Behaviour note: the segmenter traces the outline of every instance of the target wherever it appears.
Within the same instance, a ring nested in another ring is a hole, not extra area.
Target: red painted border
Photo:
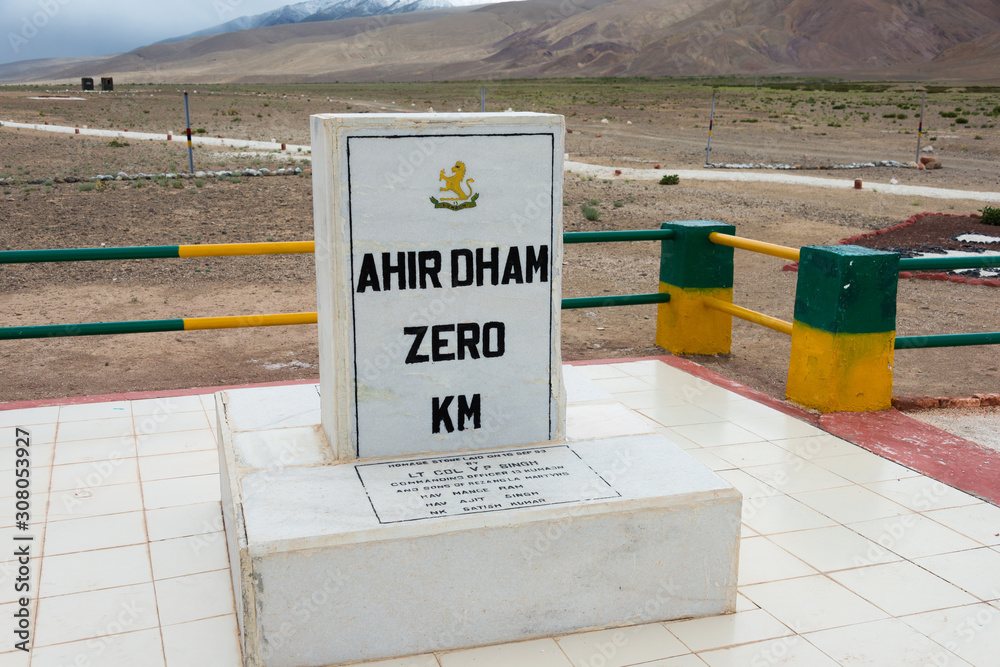
[[[111,394],[50,399],[29,400],[0,403],[0,411],[45,407],[109,402],[125,400],[139,400],[157,398],[177,397],[213,393],[220,391],[245,388],[269,387],[304,384],[314,384],[320,381],[318,377],[314,379],[296,380],[209,387],[205,387],[171,390],[125,392]]]

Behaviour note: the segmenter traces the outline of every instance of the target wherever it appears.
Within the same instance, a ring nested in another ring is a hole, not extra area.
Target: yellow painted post
[[[675,354],[729,354],[731,345],[732,315],[706,306],[704,298],[711,297],[732,304],[733,268],[733,248],[712,243],[708,236],[714,232],[732,235],[736,229],[733,225],[711,221],[680,221],[663,223],[661,228],[674,230],[674,239],[661,242],[660,293],[670,293],[670,302],[658,305],[656,344]]]
[[[891,404],[894,343],[899,255],[855,246],[806,246],[801,249],[792,334],[792,343],[786,395],[793,402],[823,412],[887,410]]]

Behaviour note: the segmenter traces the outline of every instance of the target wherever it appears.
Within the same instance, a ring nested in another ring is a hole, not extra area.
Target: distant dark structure
[[[101,77],[101,85],[102,91],[109,91],[109,92],[114,90],[114,85],[112,77]]]
[[[94,91],[94,79],[91,77],[83,77],[81,81],[82,83],[82,91]]]

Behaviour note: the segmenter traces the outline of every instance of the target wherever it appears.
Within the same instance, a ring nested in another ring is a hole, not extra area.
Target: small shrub
[[[1000,226],[1000,208],[996,207],[986,206],[982,209],[980,209],[980,223],[991,225]]]
[[[77,189],[82,192],[88,192],[96,190],[96,183],[81,183],[77,185]]]
[[[675,174],[669,175],[664,175],[659,182],[659,184],[664,185],[674,185],[679,184],[679,175]]]
[[[184,189],[184,186],[183,181],[179,180],[174,180],[170,182],[170,186],[175,189]]]
[[[968,124],[969,122],[968,118],[963,117],[959,117],[955,119],[955,123],[958,124]]]
[[[581,210],[586,220],[591,221],[598,221],[601,214],[599,210],[590,206],[583,204],[581,206]]]
[[[130,145],[128,142],[120,141],[116,140],[118,139],[114,139],[108,143],[108,146],[118,148],[123,147],[127,147]]]
[[[197,128],[195,131],[196,134],[206,134],[207,132],[208,131],[204,128]]]
[[[203,179],[195,179],[194,184],[197,188],[201,188],[205,186],[207,180]]]
[[[620,201],[616,201],[612,203],[615,208],[620,208],[624,206],[624,203]]]
[[[940,116],[946,118],[956,118],[958,117],[958,113],[953,111],[942,111],[941,113],[940,111]]]
[[[587,205],[592,206],[596,206],[600,204],[599,200],[595,199],[592,199],[588,200]]]

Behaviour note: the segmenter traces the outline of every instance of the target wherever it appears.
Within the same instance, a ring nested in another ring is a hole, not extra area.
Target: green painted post
[[[794,314],[791,353],[786,394],[789,400],[823,412],[883,410],[891,406],[892,376],[899,255],[850,245],[840,246],[806,246],[801,249]]]
[[[674,354],[728,354],[731,348],[732,316],[705,306],[704,298],[709,296],[732,304],[733,268],[733,248],[712,243],[708,237],[713,231],[733,236],[735,229],[734,225],[710,221],[675,221],[661,224],[662,229],[674,231],[674,239],[661,241],[660,293],[669,293],[670,301],[658,307],[656,343]]]

